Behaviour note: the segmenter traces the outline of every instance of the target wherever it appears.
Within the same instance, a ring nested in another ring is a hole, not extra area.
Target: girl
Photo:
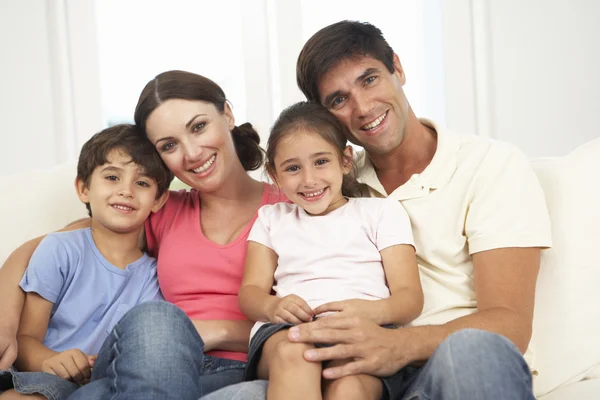
[[[322,399],[379,399],[383,392],[382,379],[366,375],[349,376],[333,381],[321,381],[322,364],[305,361],[303,354],[311,345],[289,342],[286,331],[289,327],[332,313],[366,316],[382,326],[405,325],[418,316],[424,305],[410,224],[407,214],[399,203],[393,200],[348,197],[357,189],[348,176],[353,168],[351,147],[346,146],[345,127],[323,107],[317,104],[301,102],[285,110],[274,125],[268,142],[267,170],[274,181],[293,204],[283,203],[263,206],[249,236],[244,276],[239,294],[240,309],[249,319],[258,321],[252,329],[246,379],[262,378],[270,380],[266,396],[270,399]]]

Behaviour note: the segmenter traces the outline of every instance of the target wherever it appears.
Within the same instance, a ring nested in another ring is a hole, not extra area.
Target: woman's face
[[[224,112],[220,113],[212,103],[179,99],[170,99],[161,104],[151,113],[146,122],[146,129],[149,140],[153,143],[167,166],[180,180],[201,192],[211,192],[219,189],[230,173],[235,163],[240,163],[236,153],[231,132],[234,126],[234,118],[228,105],[226,103]]]

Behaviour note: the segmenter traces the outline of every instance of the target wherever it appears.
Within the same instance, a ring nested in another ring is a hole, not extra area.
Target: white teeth
[[[117,209],[125,211],[130,211],[134,209],[132,208],[127,206],[116,204],[112,206]]]
[[[364,126],[360,129],[369,130],[376,128],[385,118],[387,114],[387,112],[383,114],[378,118],[372,122]]]
[[[192,170],[195,173],[200,173],[206,171],[214,162],[216,158],[216,154],[215,154],[205,163],[201,166],[197,168]]]
[[[306,197],[315,197],[321,195],[323,193],[325,189],[322,189],[316,192],[308,193],[303,192],[302,194]]]

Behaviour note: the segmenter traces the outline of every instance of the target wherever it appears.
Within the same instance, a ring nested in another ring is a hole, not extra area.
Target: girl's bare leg
[[[290,399],[288,400],[322,399],[321,390],[321,363],[314,363],[306,361],[303,356],[304,351],[314,347],[313,345],[289,342],[287,335],[287,329],[276,333],[265,342],[258,368],[258,377],[262,379],[268,379],[267,400]]]
[[[380,378],[364,374],[352,375],[333,380],[323,379],[323,399],[328,400],[380,400],[383,390],[383,384]],[[328,362],[327,367],[332,366],[339,366],[345,364],[348,360],[334,361]]]

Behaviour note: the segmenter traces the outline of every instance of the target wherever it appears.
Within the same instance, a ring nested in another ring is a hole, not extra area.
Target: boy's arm
[[[58,353],[47,348],[43,343],[46,334],[51,312],[54,304],[34,292],[25,293],[25,302],[22,313],[18,331],[18,348],[19,352],[15,364],[18,370],[23,371],[27,371],[38,372],[42,371],[42,363]]]
[[[45,236],[41,236],[25,243],[15,250],[7,259],[0,270],[0,315],[3,315],[0,319],[0,369],[8,369],[15,359],[17,348],[16,338],[20,318],[23,307],[25,296],[19,285],[33,253],[43,238]],[[60,231],[74,230],[90,226],[92,220],[88,219],[84,219],[73,222]]]
[[[385,248],[380,252],[386,279],[391,294],[389,298],[381,300],[367,300],[353,299],[327,303],[314,309],[316,314],[328,312],[340,312],[347,316],[362,316],[370,319],[379,325],[393,324],[404,325],[410,322],[419,316],[423,307],[424,299],[414,247],[406,243]]]

